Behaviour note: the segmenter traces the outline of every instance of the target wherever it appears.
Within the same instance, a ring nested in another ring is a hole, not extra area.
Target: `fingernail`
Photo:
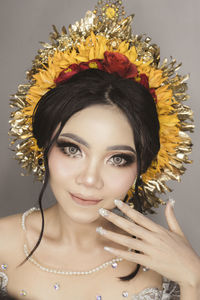
[[[111,252],[112,252],[113,248],[105,246],[104,249],[105,250]]]
[[[174,208],[175,204],[175,200],[171,198],[169,200],[171,206]]]
[[[105,228],[104,230],[103,227],[97,227],[96,230],[96,232],[102,235],[104,235],[106,232]]]
[[[109,214],[109,213],[106,209],[102,208],[99,209],[99,214],[104,217],[108,216]]]
[[[123,206],[123,202],[121,200],[115,199],[114,202],[117,207],[121,208]]]

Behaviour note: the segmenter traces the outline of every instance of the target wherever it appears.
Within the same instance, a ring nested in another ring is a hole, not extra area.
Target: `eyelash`
[[[78,157],[77,156],[77,152],[79,151],[78,158],[81,153],[81,151],[79,147],[75,144],[70,142],[58,141],[57,142],[57,146],[63,153],[69,157],[74,158]],[[127,154],[121,153],[123,154],[117,154],[112,156],[109,160],[109,161],[114,159],[117,158],[122,158],[120,159],[124,162],[121,164],[117,164],[113,162],[112,163],[108,163],[116,167],[125,167],[130,165],[136,161],[136,160],[135,156]],[[65,150],[71,148],[69,147],[74,148],[78,151],[74,154],[70,153]]]
[[[111,159],[113,159],[117,157],[118,159],[118,157],[122,159],[124,162],[121,164],[117,164],[113,163],[114,166],[119,167],[125,167],[130,165],[135,162],[135,157],[131,155],[125,154],[117,154],[111,157]]]
[[[80,148],[75,144],[73,143],[61,141],[57,141],[57,145],[60,150],[65,154],[68,156],[73,158],[76,157],[77,153],[74,154],[70,153],[69,153],[65,150],[67,149],[71,148],[69,147],[74,148],[80,151],[81,152]]]

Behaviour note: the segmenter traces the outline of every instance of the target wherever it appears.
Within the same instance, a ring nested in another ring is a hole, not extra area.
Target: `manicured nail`
[[[102,208],[99,209],[99,214],[104,217],[108,216],[109,214],[109,213],[106,209]]]
[[[106,232],[105,228],[104,230],[103,227],[97,227],[96,230],[96,232],[102,235],[104,235]]]
[[[123,206],[123,202],[121,200],[115,199],[114,202],[117,207],[121,208]]]
[[[171,198],[170,197],[169,201],[172,207],[174,208],[175,204],[175,200]]]
[[[113,248],[105,246],[104,249],[105,250],[111,252],[112,252]]]

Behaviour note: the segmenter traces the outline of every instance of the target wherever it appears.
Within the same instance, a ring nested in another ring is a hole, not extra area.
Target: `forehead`
[[[123,112],[118,108],[114,106],[104,105],[95,105],[86,108],[78,112],[71,117],[67,122],[63,128],[61,133],[72,133],[77,135],[81,137],[90,144],[95,143],[110,145],[117,144],[126,144],[134,147],[134,142],[133,131],[127,118]]]

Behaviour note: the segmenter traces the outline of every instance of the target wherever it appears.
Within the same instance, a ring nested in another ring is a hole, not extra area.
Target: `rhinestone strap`
[[[63,275],[88,275],[101,270],[101,269],[106,268],[110,265],[111,265],[124,260],[121,258],[114,258],[111,260],[106,262],[99,266],[88,271],[68,271],[52,269],[45,267],[39,264],[36,260],[31,257],[30,256],[28,260],[43,271],[56,274]],[[26,232],[26,228],[25,223],[26,217],[32,213],[34,211],[39,210],[38,208],[34,207],[26,211],[22,216],[22,227],[25,232]],[[28,248],[26,244],[24,244],[24,252],[26,256],[27,258],[29,254]]]
[[[163,294],[163,291],[158,289],[159,288],[147,288],[143,290],[139,293],[140,294],[134,295],[131,297],[131,300],[152,300],[150,299],[160,300],[165,299],[163,298],[161,298]],[[172,297],[168,298],[169,297],[165,298],[166,300],[168,299],[172,299],[170,298]]]
[[[0,291],[3,290],[1,291],[6,291],[6,289],[8,282],[8,278],[6,274],[2,272],[0,272]]]

